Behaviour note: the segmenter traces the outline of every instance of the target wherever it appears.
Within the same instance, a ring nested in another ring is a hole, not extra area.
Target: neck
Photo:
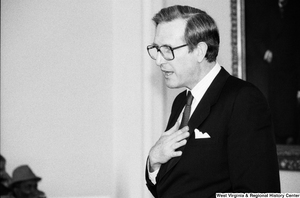
[[[215,60],[214,62],[208,62],[206,61],[201,68],[202,68],[200,77],[199,82],[209,73],[216,64]]]
[[[193,84],[194,85],[190,87],[186,87],[191,90],[206,76],[212,69],[216,64],[216,61],[212,62],[210,62],[204,61],[206,62],[202,62],[200,65],[201,69],[198,76],[198,80]]]

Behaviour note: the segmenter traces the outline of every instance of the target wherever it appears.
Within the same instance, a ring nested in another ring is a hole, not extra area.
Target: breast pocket
[[[208,138],[201,138],[195,139],[195,137],[194,137],[190,139],[188,143],[188,147],[190,147],[193,151],[200,152],[202,153],[203,151],[214,150],[218,146],[217,141],[216,139],[212,137]]]

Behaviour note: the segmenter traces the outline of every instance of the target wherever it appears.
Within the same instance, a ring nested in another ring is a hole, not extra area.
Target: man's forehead
[[[184,41],[184,34],[186,25],[186,21],[183,19],[175,19],[175,20],[168,22],[163,22],[157,25],[156,30],[154,41],[154,44],[161,45],[171,45],[169,46],[180,44]]]

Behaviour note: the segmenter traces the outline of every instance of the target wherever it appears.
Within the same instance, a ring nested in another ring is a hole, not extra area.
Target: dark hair
[[[206,57],[209,63],[215,61],[218,54],[220,40],[219,36],[219,32],[216,24],[212,17],[209,16],[206,12],[196,8],[185,6],[176,5],[161,9],[152,19],[155,23],[156,26],[161,23],[165,22],[169,22],[173,20],[181,18],[187,21],[186,27],[185,29],[184,38],[189,47],[189,50],[192,51],[196,48],[199,42],[205,42],[208,47],[207,53],[205,57]]]

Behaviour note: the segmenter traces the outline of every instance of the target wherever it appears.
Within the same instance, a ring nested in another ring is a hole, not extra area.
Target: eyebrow
[[[151,45],[159,47],[164,46],[168,46],[172,48],[172,45],[169,44],[165,44],[159,45],[153,42]]]
[[[153,42],[151,45],[155,46],[159,46],[159,45]]]

